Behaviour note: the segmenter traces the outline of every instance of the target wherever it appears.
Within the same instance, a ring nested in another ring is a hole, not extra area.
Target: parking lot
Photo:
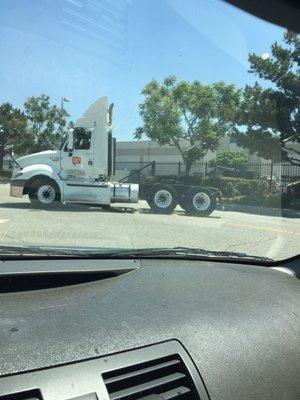
[[[228,211],[214,211],[209,217],[203,218],[188,216],[178,206],[173,215],[158,215],[151,212],[146,202],[142,201],[137,204],[113,204],[110,210],[103,210],[99,207],[83,205],[62,205],[52,210],[40,210],[32,207],[26,195],[21,199],[9,197],[9,184],[0,184],[0,236],[2,245],[22,245],[27,244],[50,245],[85,246],[117,248],[169,247],[180,246],[203,248],[211,250],[221,250],[243,252],[249,254],[267,256],[274,259],[286,258],[299,252],[300,230],[299,218],[283,218],[279,216],[267,216]]]

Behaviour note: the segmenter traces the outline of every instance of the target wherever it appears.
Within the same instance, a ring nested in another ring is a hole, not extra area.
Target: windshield
[[[67,135],[66,133],[62,136],[59,146],[59,150],[63,150],[67,140]]]
[[[3,255],[8,251],[8,246],[43,246],[45,255],[51,254],[44,246],[69,248],[68,255],[80,247],[84,252],[150,249],[169,255],[175,247],[177,256],[218,254],[222,258],[239,253],[239,257],[264,257],[274,260],[281,260],[298,254],[300,245],[300,147],[299,108],[300,74],[299,65],[300,37],[293,32],[259,19],[223,1],[173,0],[58,0],[54,1],[0,1],[0,71],[1,81],[0,104],[0,235]],[[12,148],[19,166],[12,175],[14,165],[9,154]],[[74,133],[68,137],[68,152],[64,150],[69,129]]]

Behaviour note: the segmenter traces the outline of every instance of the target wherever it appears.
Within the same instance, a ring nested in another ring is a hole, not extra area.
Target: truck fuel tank
[[[138,197],[139,195],[139,184],[121,183],[111,184],[111,185],[111,202],[118,202],[133,203],[137,203],[139,199]]]

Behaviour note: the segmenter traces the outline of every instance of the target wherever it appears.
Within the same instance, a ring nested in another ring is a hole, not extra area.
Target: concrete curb
[[[288,209],[283,209],[268,207],[263,207],[246,205],[232,204],[224,203],[221,205],[217,205],[217,210],[226,211],[231,211],[244,213],[260,215],[273,216],[289,218],[300,218],[300,212],[296,210]]]

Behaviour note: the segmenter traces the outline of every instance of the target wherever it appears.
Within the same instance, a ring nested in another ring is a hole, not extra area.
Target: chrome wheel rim
[[[53,187],[49,185],[42,185],[37,191],[37,197],[40,202],[46,204],[52,203],[54,201],[56,193]]]
[[[203,192],[198,192],[200,193],[195,194],[192,201],[193,205],[194,208],[199,211],[204,211],[208,209],[210,205],[211,201],[209,195]]]
[[[167,208],[172,204],[173,198],[172,194],[167,190],[162,189],[155,193],[154,197],[154,201],[157,207],[162,208]]]

